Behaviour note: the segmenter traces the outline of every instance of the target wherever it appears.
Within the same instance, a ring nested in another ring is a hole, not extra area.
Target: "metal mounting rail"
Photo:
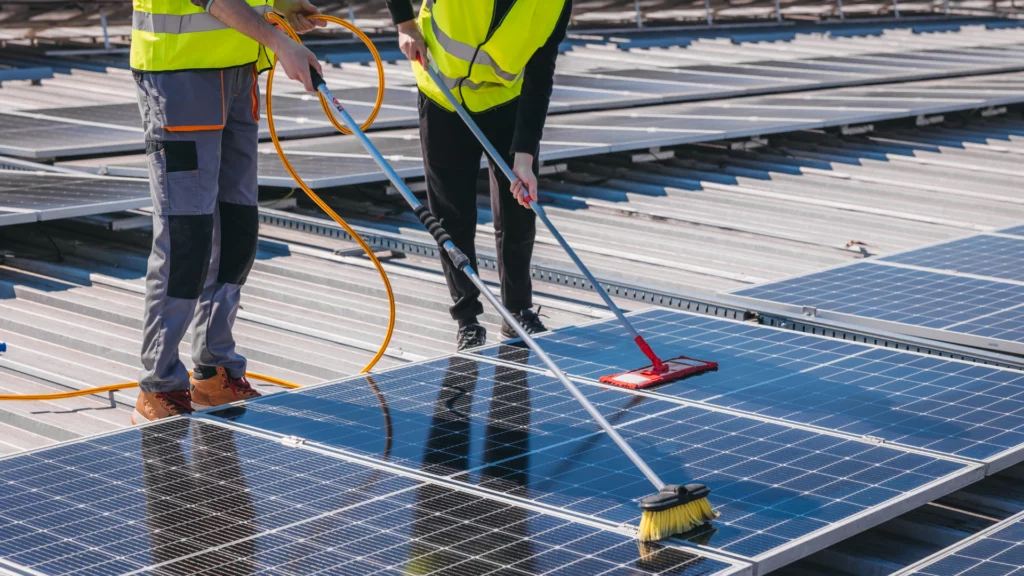
[[[647,304],[738,320],[755,321],[763,325],[872,345],[1009,368],[1024,369],[1024,358],[933,340],[878,330],[809,315],[795,315],[784,310],[763,306],[755,307],[727,296],[671,291],[598,276],[601,286],[610,296]],[[420,240],[396,233],[359,226],[352,226],[368,244],[376,250],[433,258],[438,257],[437,243],[427,238]],[[335,223],[328,220],[260,207],[261,223],[327,237],[350,240],[348,233]],[[538,281],[586,290],[593,290],[583,274],[556,266],[533,263],[531,267],[531,277]],[[478,266],[482,269],[497,270],[495,255],[477,251]]]

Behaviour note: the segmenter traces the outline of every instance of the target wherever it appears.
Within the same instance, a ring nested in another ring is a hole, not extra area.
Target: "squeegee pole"
[[[515,319],[507,309],[483,282],[468,260],[463,257],[461,269],[480,292],[499,313],[507,325],[511,326],[517,334],[550,371],[568,390],[634,464],[659,491],[666,485],[659,477],[619,434],[596,408],[568,378],[557,365]],[[348,127],[399,192],[414,210],[422,206],[419,201],[351,116],[338,101],[319,75],[315,74],[313,78],[319,92],[333,105],[333,109],[347,128]],[[441,247],[450,254],[456,254],[458,250],[449,238]]]
[[[638,333],[596,278],[585,265],[550,220],[536,198],[530,195],[528,203],[533,210],[591,284],[596,291],[628,331],[634,340],[640,337]],[[502,156],[497,151],[479,127],[468,113],[459,103],[432,66],[427,66],[426,71],[456,112],[473,133],[495,164],[510,182],[515,182],[517,177]]]

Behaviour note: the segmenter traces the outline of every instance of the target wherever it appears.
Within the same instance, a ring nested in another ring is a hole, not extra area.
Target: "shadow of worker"
[[[257,566],[252,559],[255,552],[255,513],[236,450],[233,431],[214,425],[185,418],[163,424],[141,428],[143,469],[151,565],[160,565],[160,574],[175,575],[193,574],[210,568],[230,569],[231,574],[255,574]]]
[[[481,484],[502,492],[513,490],[528,484],[530,425],[530,396],[526,373],[515,368],[494,365],[494,376],[483,434],[483,448],[480,462],[472,463],[472,432],[481,426],[473,417],[474,398],[488,382],[479,378],[481,365],[473,360],[455,357],[448,359],[448,366],[434,405],[423,462],[426,471],[468,481],[470,471],[479,470]],[[530,559],[536,554],[529,539],[528,512],[522,507],[512,507],[494,500],[469,497],[460,503],[434,486],[426,485],[417,489],[417,506],[413,513],[412,531],[415,538],[429,545],[450,547],[463,554],[504,566],[511,566],[528,573],[534,572]],[[445,567],[451,558],[443,554],[434,553],[423,556],[420,562],[410,562],[411,573],[424,573]],[[436,560],[428,565],[424,560]],[[487,370],[491,364],[482,364]]]

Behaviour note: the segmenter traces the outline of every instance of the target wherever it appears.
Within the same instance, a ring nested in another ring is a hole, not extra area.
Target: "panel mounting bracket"
[[[817,311],[816,307],[812,306],[802,306],[802,314],[809,317],[817,317]]]
[[[869,435],[865,435],[861,437],[863,440],[871,443],[880,445],[885,443],[887,441],[883,438]]]
[[[285,436],[280,439],[281,444],[287,446],[296,448],[301,446],[305,444],[306,440],[303,438],[296,436]]]
[[[851,136],[874,132],[874,124],[862,124],[860,125],[843,125],[839,127],[840,133],[845,136]]]
[[[730,150],[739,151],[750,150],[763,147],[769,144],[768,139],[760,136],[755,136],[748,139],[730,142],[729,146]]]
[[[997,107],[988,107],[981,110],[980,113],[981,116],[986,118],[1001,115],[1005,115],[1007,112],[1007,106],[999,106]]]
[[[918,115],[915,120],[916,126],[921,127],[939,124],[945,121],[945,117],[940,114],[928,116],[929,115]]]
[[[674,150],[662,150],[661,147],[651,147],[645,152],[636,153],[631,156],[631,162],[636,163],[650,162],[670,159],[675,157],[675,153]]]
[[[555,175],[566,172],[568,169],[567,163],[555,163],[553,164],[543,164],[540,166],[538,176],[546,176]]]

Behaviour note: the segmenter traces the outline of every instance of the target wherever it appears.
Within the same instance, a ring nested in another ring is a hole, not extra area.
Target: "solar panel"
[[[884,257],[879,260],[956,273],[969,274],[1004,280],[1024,281],[1024,238],[1005,237],[982,234],[948,242],[933,246]]]
[[[638,522],[637,499],[651,493],[651,486],[589,418],[557,381],[539,372],[454,357],[265,398],[213,414],[252,429],[300,438],[328,449],[358,454],[447,477],[456,481],[613,525]],[[787,425],[589,386],[585,392],[655,470],[676,482],[704,482],[713,488],[713,503],[723,514],[712,526],[685,536],[691,542],[758,561],[763,569],[788,563],[829,543],[841,527],[862,522],[865,528],[894,514],[896,510],[944,492],[980,473],[979,467],[848,438],[795,428]]]
[[[881,265],[870,261],[855,264],[758,287],[736,291],[736,295],[815,307],[848,314],[937,328],[948,328],[970,320],[989,315],[1024,303],[1024,286],[906,268]]]
[[[656,388],[652,392],[662,398],[701,402],[759,416],[826,429],[858,437],[872,437],[918,449],[989,462],[995,470],[1024,459],[1024,419],[1018,415],[1024,404],[1010,399],[1024,391],[1024,374],[1009,370],[842,341],[780,329],[669,310],[655,309],[632,315],[632,322],[658,352],[668,357],[682,354],[719,363],[718,370]],[[557,331],[540,338],[545,350],[573,377],[595,382],[600,376],[638,368],[648,363],[618,322],[611,320]],[[500,356],[541,369],[542,365],[520,342],[483,348],[474,354],[492,359]]]
[[[197,419],[176,419],[0,460],[0,567],[41,574],[209,573],[228,574],[274,573],[387,574],[583,574],[607,573],[696,575],[749,573],[749,567],[682,549],[657,545],[641,549],[626,535],[373,468]]]
[[[957,545],[903,571],[899,572],[899,576],[904,576],[913,574],[921,576],[1000,576],[1020,573],[1024,562],[1024,513],[1018,513]]]
[[[0,225],[5,225],[105,213],[145,207],[151,204],[149,187],[147,182],[91,177],[79,177],[61,174],[0,170]]]
[[[1013,235],[1018,236],[1024,236],[1024,225],[1017,226],[1006,229],[1000,231],[1001,233]]]

